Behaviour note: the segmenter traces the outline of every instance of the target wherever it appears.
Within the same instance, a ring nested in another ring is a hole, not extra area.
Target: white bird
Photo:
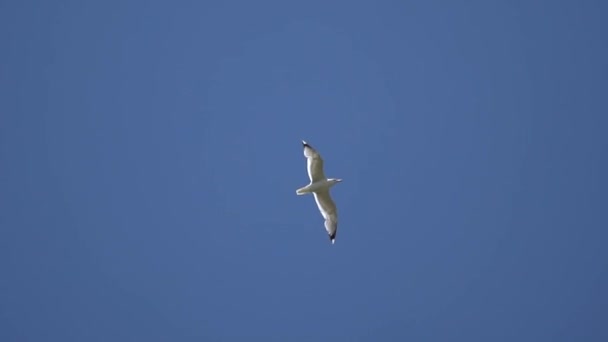
[[[329,188],[342,181],[342,179],[330,178],[326,178],[323,169],[323,160],[318,152],[305,141],[302,141],[304,149],[304,155],[307,159],[307,167],[310,183],[306,186],[296,190],[296,195],[304,195],[308,193],[312,193],[319,209],[325,221],[325,228],[333,245],[336,237],[338,222],[338,218],[336,206],[330,196]]]

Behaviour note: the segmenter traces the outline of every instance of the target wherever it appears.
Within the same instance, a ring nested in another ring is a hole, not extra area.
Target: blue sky
[[[0,4],[0,334],[1,341],[230,341],[257,338],[269,341],[608,341],[607,123],[608,49],[606,42],[608,4],[598,1],[379,1],[310,2],[6,1]],[[296,196],[294,190],[308,183],[300,140],[305,138],[323,154],[327,176],[345,179],[331,190],[341,216],[336,244],[331,246],[312,196]]]

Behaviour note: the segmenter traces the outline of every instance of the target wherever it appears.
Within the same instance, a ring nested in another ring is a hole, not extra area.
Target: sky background
[[[608,40],[608,2],[602,1],[165,1],[1,1],[0,6],[0,341],[229,341],[258,339],[267,341],[608,341]],[[340,220],[336,244],[331,246],[312,196],[296,196],[295,190],[309,183],[300,139],[311,143],[324,156],[326,176],[345,180],[332,189]]]

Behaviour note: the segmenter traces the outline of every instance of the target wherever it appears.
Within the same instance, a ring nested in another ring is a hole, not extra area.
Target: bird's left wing
[[[337,208],[330,195],[329,190],[324,190],[326,191],[314,192],[313,194],[318,207],[321,213],[325,220],[325,227],[330,239],[333,245],[335,240],[337,232],[338,220]]]

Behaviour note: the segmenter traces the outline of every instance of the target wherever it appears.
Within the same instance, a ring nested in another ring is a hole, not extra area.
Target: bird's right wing
[[[304,155],[307,159],[307,169],[311,182],[315,183],[314,182],[325,179],[323,168],[323,160],[318,152],[311,146],[304,141],[302,142],[304,149]]]

